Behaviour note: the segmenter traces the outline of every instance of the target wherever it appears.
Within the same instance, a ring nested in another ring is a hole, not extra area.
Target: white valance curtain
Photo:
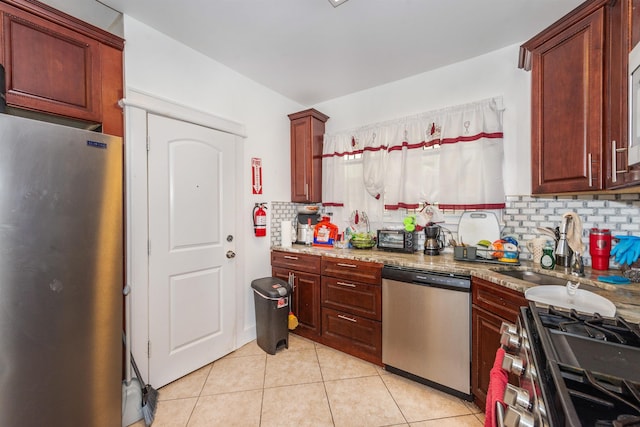
[[[481,101],[372,125],[331,135],[325,135],[323,150],[323,203],[328,206],[343,206],[349,209],[368,209],[372,213],[383,205],[385,209],[416,208],[423,202],[438,203],[441,209],[496,209],[505,207],[504,186],[502,172],[503,155],[502,98],[497,97]]]

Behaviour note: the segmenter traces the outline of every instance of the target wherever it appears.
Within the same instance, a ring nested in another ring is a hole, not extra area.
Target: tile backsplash
[[[539,236],[536,227],[555,227],[560,225],[564,212],[575,211],[583,221],[583,232],[582,239],[587,249],[584,254],[585,266],[591,264],[588,248],[590,228],[610,229],[613,235],[640,234],[640,193],[618,194],[540,197],[533,197],[529,195],[511,195],[506,197],[506,209],[496,212],[500,222],[503,236],[513,236],[521,243]],[[297,214],[296,204],[289,202],[271,202],[271,214],[270,235],[271,245],[280,245],[281,221],[290,219],[294,225]],[[443,227],[450,231],[452,235],[456,236],[458,220],[462,212],[446,212]],[[521,259],[532,259],[524,244],[521,248]],[[399,226],[406,211],[397,216]],[[612,262],[612,268],[618,267]],[[385,227],[390,224],[385,222]]]
[[[573,196],[556,196],[548,198],[541,198],[528,196],[507,196],[506,207],[503,216],[503,235],[512,235],[520,241],[526,241],[537,236],[536,227],[549,227],[554,228],[560,225],[564,212],[575,211],[583,221],[583,230],[582,239],[587,249],[584,254],[585,265],[592,265],[588,250],[589,238],[589,232],[590,228],[610,229],[613,235],[640,235],[640,193],[629,194],[617,194]],[[520,258],[531,259],[525,247]],[[613,268],[618,266],[612,263]]]
[[[281,222],[283,221],[290,220],[294,225],[297,214],[297,208],[295,203],[287,202],[281,202],[273,201],[270,206],[271,211],[270,234],[271,246],[280,245],[281,239]]]

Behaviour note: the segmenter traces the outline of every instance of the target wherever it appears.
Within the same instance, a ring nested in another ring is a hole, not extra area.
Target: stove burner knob
[[[528,391],[510,384],[507,384],[504,394],[504,402],[511,406],[518,406],[527,410],[531,408],[530,397]]]
[[[502,368],[507,371],[519,376],[523,375],[525,371],[524,363],[523,359],[517,356],[512,355],[508,354],[505,354],[502,364]]]
[[[535,421],[533,415],[527,411],[523,409],[517,409],[509,405],[506,410],[503,423],[505,427],[535,427]]]
[[[537,372],[533,364],[528,364],[527,367],[528,374],[531,379],[531,381],[535,383],[538,381],[538,377]]]
[[[504,332],[501,336],[500,340],[500,344],[507,349],[513,351],[519,351],[521,344],[519,335],[506,332]]]
[[[516,325],[511,323],[506,322],[502,322],[501,328],[500,329],[500,333],[502,334],[506,332],[516,335],[518,334],[518,329]]]
[[[541,416],[545,419],[547,418],[547,415],[546,408],[543,401],[541,397],[537,400],[537,409]]]

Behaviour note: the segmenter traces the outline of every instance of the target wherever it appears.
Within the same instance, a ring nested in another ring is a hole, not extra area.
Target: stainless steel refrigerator
[[[123,205],[122,139],[94,132],[0,114],[0,426],[121,426],[122,372]]]

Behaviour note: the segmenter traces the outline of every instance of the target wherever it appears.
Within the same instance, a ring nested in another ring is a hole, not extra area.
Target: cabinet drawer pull
[[[339,315],[341,314],[337,315],[338,318],[349,321],[355,323],[357,323],[357,320],[355,318],[347,317],[349,316]]]
[[[338,285],[354,288],[357,286],[355,284],[349,283],[339,281],[335,283]]]
[[[292,260],[296,260],[300,259],[298,257],[285,255],[284,258],[287,259]]]
[[[357,268],[357,265],[351,264],[341,263],[337,263],[338,266],[343,267],[353,268]]]

